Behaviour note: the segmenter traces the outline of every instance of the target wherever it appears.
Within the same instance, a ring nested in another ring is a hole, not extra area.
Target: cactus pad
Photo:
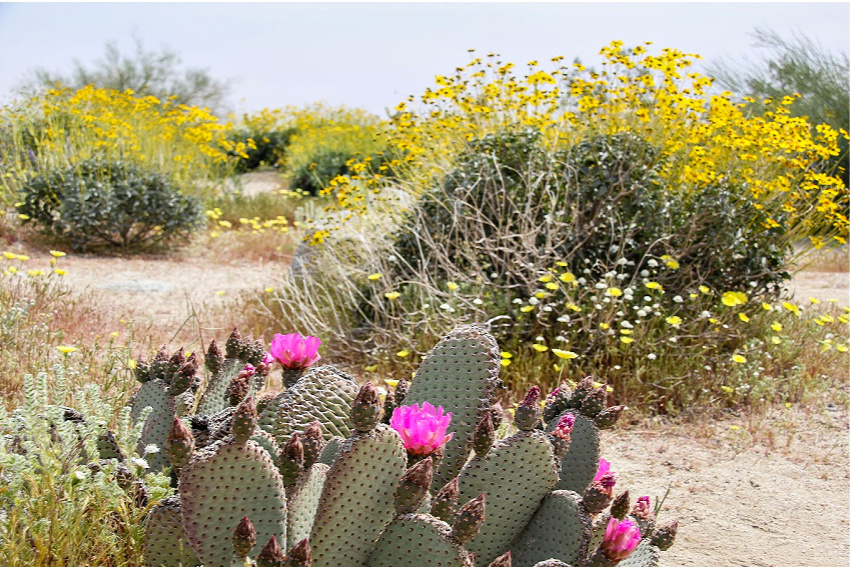
[[[287,547],[290,548],[310,535],[324,484],[330,467],[321,463],[317,463],[311,467],[300,476],[297,482],[288,494],[287,533]]]
[[[240,445],[231,437],[196,452],[182,472],[179,487],[181,497],[183,526],[189,541],[203,563],[209,567],[228,566],[232,558],[232,533],[242,518],[247,515],[255,527],[258,542],[264,543],[273,535],[282,542],[286,542],[286,499],[283,485],[277,469],[266,451],[252,441]]]
[[[560,480],[556,486],[556,490],[570,490],[581,495],[591,483],[598,469],[599,459],[599,430],[592,420],[575,410],[567,410],[575,416],[575,422],[570,435],[571,440],[568,451],[561,459]],[[560,416],[549,424],[546,431],[553,431]]]
[[[265,449],[277,467],[280,449],[273,437],[267,433],[256,428],[251,438],[251,439],[261,447]]]
[[[569,491],[553,491],[548,494],[517,541],[512,546],[512,567],[532,567],[536,564],[547,559],[555,558],[574,565],[580,564],[586,555],[591,536],[591,521],[580,505],[580,495]]]
[[[332,437],[325,445],[321,454],[317,462],[322,463],[330,467],[332,465],[345,441],[342,437]]]
[[[648,539],[644,539],[635,549],[630,556],[618,564],[618,567],[657,567],[660,559],[660,550],[656,547],[650,544]]]
[[[405,471],[407,455],[400,438],[396,432],[381,423],[372,432],[356,434],[345,442],[328,473],[309,540],[313,550],[313,567],[365,567],[367,559],[374,547],[374,543],[386,524],[390,522],[394,514],[394,495],[397,482]]]
[[[274,435],[279,445],[285,444],[293,433],[303,431],[312,421],[318,421],[321,425],[324,438],[328,441],[332,436],[348,437],[351,427],[350,416],[351,406],[359,388],[354,380],[337,369],[326,365],[309,371],[293,386],[282,394],[279,403]]]
[[[444,522],[429,515],[413,514],[406,514],[395,517],[381,536],[368,562],[369,567],[464,567],[467,563],[468,555],[462,547],[448,538],[451,528]]]
[[[532,518],[546,495],[558,481],[557,468],[552,445],[541,430],[522,431],[495,444],[484,458],[474,457],[461,471],[459,479],[459,502],[466,502],[482,493],[486,493],[486,519],[476,537],[465,545],[467,551],[475,553],[478,564],[487,565],[506,551]]]
[[[147,456],[151,472],[159,472],[170,465],[165,452],[166,442],[175,414],[174,398],[168,394],[168,385],[161,380],[156,379],[142,384],[133,402],[133,410],[130,414],[140,412],[145,407],[151,406],[153,410],[148,416],[139,439],[137,449],[139,454],[143,454],[146,446],[150,444],[156,445],[160,450]]]
[[[492,336],[475,326],[460,326],[447,335],[428,353],[417,371],[409,391],[403,401],[403,405],[428,402],[436,407],[441,406],[452,415],[449,431],[454,433],[453,439],[447,444],[445,457],[435,473],[434,482],[440,487],[457,475],[469,456],[474,432],[489,409],[493,392],[498,382],[500,354],[496,343]]]
[[[184,535],[181,519],[180,497],[175,495],[165,499],[151,509],[145,523],[145,560],[147,567],[195,567],[201,564]]]
[[[233,378],[235,378],[244,367],[244,362],[236,358],[226,358],[222,364],[220,370],[216,374],[212,375],[204,390],[198,403],[196,414],[201,415],[209,415],[214,414],[224,409],[229,405],[225,398],[225,393]]]

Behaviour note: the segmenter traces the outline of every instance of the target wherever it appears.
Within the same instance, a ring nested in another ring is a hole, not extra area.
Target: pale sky
[[[215,78],[231,80],[230,106],[235,109],[251,110],[317,101],[361,107],[381,114],[411,94],[420,95],[437,74],[448,74],[470,60],[470,47],[483,55],[492,51],[502,55],[502,60],[521,64],[534,59],[544,62],[557,55],[591,64],[598,62],[599,49],[614,39],[622,39],[628,47],[650,40],[659,48],[667,46],[702,55],[708,60],[724,56],[738,58],[752,52],[750,32],[756,27],[767,27],[785,35],[797,30],[819,41],[827,49],[847,52],[850,39],[850,3],[563,3],[552,3],[36,3],[0,3],[0,101],[7,102],[13,91],[36,66],[66,73],[75,58],[87,64],[102,56],[107,41],[116,40],[123,51],[132,51],[134,33],[143,40],[147,48],[169,47],[181,54],[185,66],[206,68]]]

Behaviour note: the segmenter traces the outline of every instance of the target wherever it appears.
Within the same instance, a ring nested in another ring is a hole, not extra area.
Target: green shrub
[[[241,130],[233,132],[227,137],[228,141],[235,145],[242,143],[245,147],[244,153],[247,157],[230,150],[227,154],[235,158],[235,172],[242,173],[253,171],[263,166],[278,167],[285,154],[293,133],[291,128],[278,131],[267,131],[255,133],[248,130]]]
[[[119,161],[86,160],[62,170],[47,171],[32,177],[21,189],[21,204],[18,211],[26,221],[34,223],[44,232],[68,241],[75,250],[82,250],[93,245],[102,244],[126,248],[166,241],[187,235],[202,225],[201,207],[195,198],[182,195],[162,175],[146,171],[134,165]]]

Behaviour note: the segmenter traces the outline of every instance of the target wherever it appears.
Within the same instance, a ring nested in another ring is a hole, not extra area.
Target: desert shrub
[[[35,224],[46,233],[68,241],[74,249],[81,250],[93,245],[104,244],[125,248],[171,240],[180,237],[184,238],[201,224],[201,210],[197,199],[179,194],[164,175],[146,171],[128,163],[118,161],[88,160],[62,170],[47,171],[30,179],[21,190],[21,203],[18,209],[24,220]]]
[[[16,201],[17,192],[37,173],[65,169],[74,164],[94,159],[123,162],[162,175],[183,193],[207,199],[221,192],[225,179],[232,171],[234,159],[227,152],[247,156],[245,143],[230,144],[225,139],[227,128],[206,110],[148,96],[137,96],[131,91],[122,92],[88,86],[77,90],[65,88],[49,90],[14,102],[0,111],[4,152],[0,158],[6,174],[0,180],[4,201],[9,205]]]
[[[301,255],[310,260],[273,297],[264,299],[265,315],[277,323],[324,335],[333,353],[398,376],[407,375],[420,352],[458,323],[477,323],[495,333],[512,357],[506,359],[508,384],[520,391],[532,376],[550,386],[591,372],[607,379],[619,401],[648,403],[660,411],[674,411],[689,404],[749,404],[771,396],[727,396],[729,368],[741,368],[734,358],[749,348],[764,368],[780,371],[756,345],[765,332],[758,304],[781,305],[780,284],[788,277],[795,245],[808,238],[815,248],[846,242],[848,224],[840,203],[847,190],[841,180],[812,166],[838,151],[838,132],[823,124],[814,129],[783,106],[761,116],[748,116],[729,94],[707,95],[711,80],[686,70],[694,57],[668,48],[653,56],[642,46],[627,51],[616,41],[601,51],[606,60],[601,72],[559,65],[548,72],[532,61],[524,77],[492,56],[476,59],[452,76],[441,77],[421,96],[421,110],[405,102],[396,107],[388,137],[395,156],[386,164],[394,174],[389,180],[363,162],[353,163],[354,174],[335,177],[325,191],[334,198],[329,215],[311,217]],[[790,382],[800,383],[802,371],[791,365],[781,370]],[[727,294],[745,298],[746,309],[731,311]],[[801,345],[829,339],[817,332],[799,335]],[[350,245],[362,240],[360,254],[343,253]],[[389,224],[375,219],[378,210],[388,215]]]
[[[131,423],[130,408],[120,408],[123,402],[110,397],[94,384],[72,392],[63,366],[57,365],[50,371],[24,377],[24,404],[9,413],[0,408],[0,426],[4,435],[0,448],[3,489],[0,493],[0,533],[3,564],[13,566],[82,565],[141,566],[144,537],[144,518],[148,509],[171,492],[168,477],[157,474],[146,474],[146,461],[135,454],[144,421]],[[114,458],[97,462],[98,437],[111,425],[117,442],[127,461],[121,463]],[[67,403],[73,399],[84,420],[68,419]]]
[[[234,150],[228,153],[236,159],[235,166],[235,172],[242,173],[253,171],[262,167],[277,167],[284,155],[292,135],[292,131],[273,131],[254,133],[242,130],[229,134],[227,140],[235,147],[244,146],[243,154],[237,154]]]

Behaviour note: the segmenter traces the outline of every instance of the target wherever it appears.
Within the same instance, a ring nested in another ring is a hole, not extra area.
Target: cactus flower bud
[[[568,452],[571,441],[571,432],[576,420],[574,413],[566,413],[559,418],[554,430],[552,431],[551,438],[556,456],[563,457]]]
[[[594,419],[594,421],[600,430],[610,429],[616,424],[624,410],[629,408],[620,404],[619,406],[612,406],[602,410]]]
[[[606,557],[612,561],[621,561],[627,558],[634,550],[640,542],[641,536],[639,529],[630,519],[618,520],[615,518],[611,518],[607,526],[603,541],[600,545],[599,548]]]
[[[657,529],[653,535],[651,540],[651,544],[659,548],[660,550],[665,551],[671,547],[675,541],[678,525],[678,521],[674,521],[671,523],[663,526]]]
[[[242,345],[242,337],[237,326],[234,328],[227,340],[225,346],[225,356],[232,359],[238,358],[241,353]]]
[[[612,503],[610,512],[611,516],[619,520],[624,519],[628,513],[630,505],[630,500],[629,491],[626,490],[615,498]]]
[[[485,493],[481,493],[477,498],[471,500],[460,509],[455,520],[449,537],[453,539],[460,545],[472,540],[478,532],[482,523],[484,522],[486,505],[485,500]]]
[[[594,381],[593,376],[589,376],[579,381],[572,393],[569,403],[570,408],[579,409],[584,399],[593,389],[593,385]]]
[[[435,517],[444,521],[450,523],[454,515],[458,503],[459,493],[459,477],[455,477],[440,490],[434,498],[432,503],[431,514]]]
[[[542,413],[542,409],[539,404],[541,392],[539,386],[532,386],[527,393],[516,409],[514,423],[521,430],[528,431],[534,429],[537,425],[540,419]]]
[[[597,388],[588,393],[581,403],[580,410],[583,414],[594,419],[606,406],[607,396],[607,386],[603,384]]]
[[[397,383],[394,393],[394,398],[396,406],[400,406],[401,405],[409,390],[410,386],[410,382],[403,378]]]
[[[398,407],[395,411],[389,424],[400,436],[405,448],[410,455],[421,456],[429,455],[452,439],[453,433],[445,434],[452,418],[452,413],[444,413],[442,406],[436,407],[424,401],[420,410],[419,404]]]
[[[543,419],[548,422],[554,419],[570,407],[570,401],[572,393],[566,382],[562,382],[559,387],[555,388],[546,398],[545,405],[543,412]]]
[[[496,435],[495,430],[490,412],[488,411],[479,423],[473,434],[472,446],[477,456],[484,457],[489,451],[495,440]]]
[[[373,429],[381,420],[383,410],[379,392],[373,383],[368,382],[361,387],[351,407],[351,420],[356,430],[363,432],[367,432]]]
[[[607,473],[599,479],[593,482],[585,491],[582,497],[582,502],[586,510],[592,515],[598,514],[603,510],[611,503],[613,496],[613,488],[615,484],[615,478],[614,473]]]
[[[415,513],[428,493],[433,477],[433,462],[431,456],[410,467],[400,480],[397,486],[394,499],[396,514],[406,514]]]
[[[214,338],[210,343],[205,358],[204,362],[207,369],[211,374],[217,374],[221,368],[223,361],[223,356]]]
[[[637,524],[642,533],[649,537],[654,532],[656,519],[654,511],[651,506],[650,496],[641,496],[637,501],[631,513],[632,518]]]
[[[311,555],[312,551],[307,538],[304,538],[291,548],[284,567],[311,567],[312,561]]]
[[[283,550],[278,543],[275,536],[271,536],[270,540],[262,549],[256,560],[256,567],[284,567],[285,555]]]
[[[253,525],[248,516],[244,516],[235,529],[233,535],[233,543],[234,555],[239,558],[244,558],[250,555],[256,543],[257,536]]]
[[[224,396],[230,406],[238,406],[250,390],[250,376],[243,374],[243,371],[233,378],[225,391]]]
[[[498,430],[502,423],[504,416],[504,411],[502,406],[500,402],[496,402],[491,405],[490,410],[489,409],[493,423],[494,429]]]
[[[302,435],[301,440],[303,448],[304,461],[303,466],[305,470],[313,466],[320,456],[324,447],[324,439],[319,421],[312,421],[305,429]]]
[[[488,567],[511,567],[511,552],[507,551],[506,553],[496,558]]]
[[[256,369],[253,365],[249,364],[245,364],[244,368],[238,373],[238,377],[245,377],[250,378],[256,373]]]
[[[151,379],[150,372],[150,366],[143,354],[140,354],[133,369],[134,375],[137,381],[141,383],[145,383]]]
[[[191,432],[179,418],[175,416],[166,440],[166,453],[173,467],[177,470],[181,469],[188,463],[195,446],[195,441]]]
[[[304,467],[304,450],[297,431],[284,446],[281,450],[279,458],[279,467],[284,484],[287,487],[293,486]]]
[[[258,418],[254,404],[254,400],[253,396],[248,396],[242,401],[234,412],[232,420],[231,431],[237,443],[242,444],[246,443],[254,433]]]

